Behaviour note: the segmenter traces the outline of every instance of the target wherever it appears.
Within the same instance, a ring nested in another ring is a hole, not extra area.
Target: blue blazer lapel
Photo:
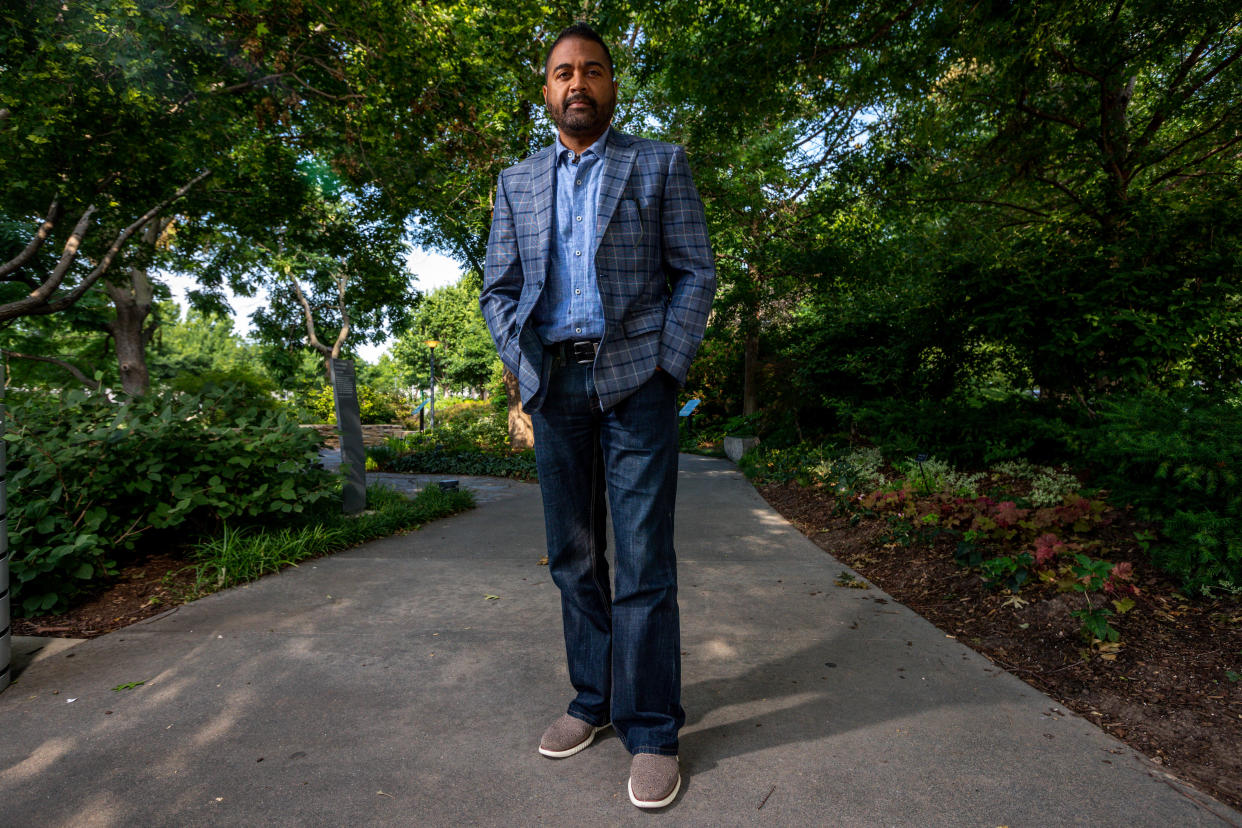
[[[555,175],[556,155],[553,146],[544,149],[546,157],[538,160],[532,175],[531,187],[533,213],[538,231],[536,252],[542,261],[542,267],[537,269],[545,275],[550,263],[550,245],[552,232],[555,224],[554,207]]]
[[[597,251],[617,206],[626,183],[629,179],[635,160],[636,152],[628,136],[614,130],[610,133],[600,185],[597,207],[597,221],[594,252]]]

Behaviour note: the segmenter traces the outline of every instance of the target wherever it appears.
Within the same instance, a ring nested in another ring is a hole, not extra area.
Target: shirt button
[[[575,330],[577,333],[581,333],[581,328],[575,328]]]
[[[574,255],[576,256],[580,256],[581,255],[581,251],[575,251]]]
[[[581,290],[579,289],[575,289],[575,293],[576,295],[580,295],[581,294]]]
[[[580,179],[575,181],[576,186],[581,186],[583,182]]]
[[[576,221],[581,222],[582,220],[582,216],[577,216],[576,219]]]

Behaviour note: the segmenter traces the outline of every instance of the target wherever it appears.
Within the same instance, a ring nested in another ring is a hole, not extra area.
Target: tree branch
[[[66,246],[65,252],[52,278],[39,289],[26,298],[0,306],[0,321],[21,316],[50,314],[72,306],[104,275],[121,249],[132,236],[167,207],[182,197],[198,183],[210,175],[212,170],[206,170],[193,178],[164,200],[150,209],[130,225],[121,231],[95,266],[74,289],[54,300],[49,301],[51,294],[58,286],[77,255],[81,237],[95,209],[93,204],[83,216]]]
[[[311,306],[306,298],[296,277],[290,271],[287,275],[293,287],[296,297],[303,308],[310,346],[325,356],[332,357],[332,350],[320,342],[317,337]]]
[[[1210,34],[1205,34],[1203,38],[1199,41],[1179,67],[1175,75],[1171,80],[1165,93],[1165,100],[1172,98],[1176,90],[1186,78],[1191,70],[1199,60],[1209,44]],[[1148,144],[1167,117],[1166,111],[1158,107],[1141,135],[1135,141],[1132,146],[1133,151],[1141,150]]]
[[[851,42],[841,43],[828,48],[824,53],[812,52],[806,64],[813,65],[816,60],[822,57],[871,45],[880,40],[899,23],[910,18],[924,4],[924,0],[916,0],[886,22],[882,23],[873,30],[869,36]]]
[[[1227,150],[1242,140],[1242,135],[1236,135],[1233,139],[1192,160],[1188,163],[1167,172],[1152,180],[1150,186],[1154,186],[1170,178],[1179,176],[1184,177],[1199,177],[1205,173],[1183,174],[1182,170],[1201,163]]]
[[[1102,221],[1102,217],[1099,212],[1070,189],[1069,186],[1055,179],[1049,178],[1042,176],[1032,176],[1035,180],[1053,187],[1066,195],[1089,215],[1098,221]]]
[[[1149,162],[1135,167],[1135,172],[1160,164],[1187,146],[1211,134],[1226,121],[1230,113],[1226,113],[1204,129],[1190,135],[1172,147],[1159,154]],[[1201,158],[1206,158],[1235,143],[1237,139],[1236,136],[1221,147]]]
[[[26,264],[38,251],[49,236],[62,212],[62,208],[59,199],[55,199],[50,206],[47,216],[30,242],[24,250],[8,262],[0,265],[0,279],[4,278]]]
[[[1049,213],[1014,203],[988,199],[972,199],[953,197],[931,197],[929,198],[917,198],[913,200],[917,203],[939,203],[943,202],[982,205],[1016,210],[1034,215],[1043,218],[1049,218]]]
[[[49,278],[41,285],[30,293],[25,300],[18,300],[22,303],[28,303],[33,306],[46,303],[48,297],[52,295],[59,287],[78,254],[82,240],[97,209],[92,203],[83,213],[66,242],[61,257]]]
[[[0,349],[0,353],[7,357],[18,358],[47,363],[59,366],[72,374],[74,378],[93,390],[99,390],[100,383],[88,377],[80,370],[69,362],[53,357],[21,353],[6,349]]]
[[[346,305],[345,290],[347,277],[344,273],[340,273],[337,278],[338,290],[338,307],[342,320],[342,326],[331,351],[332,358],[338,358],[343,344],[350,330],[351,325]]]
[[[1070,126],[1076,130],[1082,130],[1085,126],[1080,122],[1076,121],[1071,118],[1053,113],[1047,113],[1027,103],[1026,102],[1026,93],[1024,89],[1021,97],[1017,102],[1017,107],[1021,110],[1044,120],[1055,122]]]

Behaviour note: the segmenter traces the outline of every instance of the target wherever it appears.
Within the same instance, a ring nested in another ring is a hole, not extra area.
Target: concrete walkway
[[[382,825],[547,825],[1134,826],[1242,824],[1242,815],[1168,777],[1149,761],[942,633],[878,591],[834,587],[843,567],[777,516],[727,461],[683,456],[678,521],[687,725],[682,734],[683,794],[661,813],[639,812],[624,795],[629,758],[611,733],[571,760],[550,761],[535,754],[537,736],[568,700],[556,590],[541,565],[543,528],[538,487],[517,483],[471,512],[231,590],[36,661],[0,699],[0,826]]]

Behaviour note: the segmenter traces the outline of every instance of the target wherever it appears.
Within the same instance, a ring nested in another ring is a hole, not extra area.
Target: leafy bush
[[[112,572],[115,558],[154,534],[176,530],[181,533],[218,527],[225,519],[234,522],[286,519],[329,495],[337,484],[336,476],[315,468],[319,438],[279,411],[247,410],[226,425],[218,413],[231,403],[219,389],[200,397],[182,394],[152,395],[115,404],[102,395],[77,390],[58,395],[8,397],[9,522],[15,597],[27,614],[60,610],[96,576]]]
[[[394,423],[400,420],[405,406],[404,402],[391,393],[379,391],[368,385],[358,383],[356,387],[360,413],[361,423],[369,425]],[[316,423],[334,423],[336,419],[334,399],[331,387],[326,385],[310,391],[302,402],[303,407]]]
[[[1099,481],[1120,499],[1135,505],[1141,516],[1159,523],[1164,541],[1151,546],[1152,561],[1183,581],[1185,589],[1210,594],[1214,591],[1242,592],[1242,412],[1242,401],[1214,399],[1191,388],[1170,394],[1149,393],[1111,402],[1101,407],[1099,427],[1082,448],[1095,465]]]
[[[231,421],[251,409],[264,410],[275,410],[280,406],[273,394],[276,390],[276,385],[271,379],[256,369],[240,366],[226,369],[213,368],[200,371],[179,373],[169,381],[168,386],[171,390],[201,399],[206,396],[213,400],[212,411],[218,422]]]
[[[491,403],[479,400],[463,400],[444,407],[443,413],[437,408],[435,429],[423,433],[421,437],[435,443],[466,449],[474,447],[495,452],[507,451],[509,438],[507,407],[499,410]]]
[[[799,443],[791,446],[779,447],[761,444],[745,454],[739,462],[739,469],[749,478],[758,483],[786,483],[795,481],[807,485],[813,482],[812,469],[833,457],[832,448],[808,443]]]
[[[437,424],[435,428],[401,437],[390,437],[384,444],[368,448],[368,461],[381,471],[415,474],[450,474],[496,476],[533,480],[537,475],[533,450],[511,453],[508,444],[507,409],[482,401],[469,401],[448,407],[449,416],[443,421],[437,411]]]
[[[527,480],[537,480],[537,470],[533,450],[512,454],[487,452],[476,448],[459,449],[433,445],[395,458],[385,469],[392,472],[418,474],[455,474],[504,477]]]

